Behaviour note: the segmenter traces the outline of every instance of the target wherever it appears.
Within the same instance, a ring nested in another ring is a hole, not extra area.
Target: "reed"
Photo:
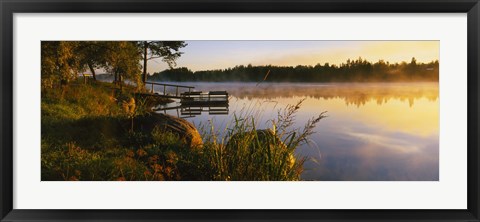
[[[223,137],[217,134],[212,125],[209,133],[203,138],[206,139],[203,151],[203,156],[207,163],[206,165],[212,180],[255,181],[291,181],[300,180],[300,176],[303,171],[303,165],[307,158],[295,154],[295,150],[302,145],[308,142],[308,137],[314,133],[314,129],[317,123],[322,119],[326,117],[324,112],[309,120],[302,129],[297,129],[291,128],[295,120],[295,115],[300,108],[303,101],[301,99],[297,104],[288,106],[278,112],[277,118],[271,121],[272,124],[270,129],[257,129],[257,125],[254,116],[243,116],[239,117],[235,115],[230,128],[227,128],[223,131],[226,132]]]
[[[178,180],[191,181],[195,180],[208,181],[293,181],[301,179],[305,157],[296,155],[296,149],[309,141],[308,137],[313,134],[316,124],[325,117],[325,112],[307,121],[303,128],[294,128],[295,115],[300,108],[303,100],[279,110],[276,118],[269,121],[269,129],[258,129],[257,124],[264,114],[249,108],[258,104],[252,104],[233,118],[224,129],[215,129],[213,122],[202,126],[204,144],[202,149],[191,149],[183,145],[179,136],[156,127],[151,132],[135,131],[128,122],[135,118],[130,109],[126,110],[122,101],[129,101],[131,94],[115,94],[109,84],[98,83],[91,85],[78,85],[57,91],[51,91],[42,95],[42,127],[41,154],[42,180],[98,180],[102,181],[113,180]],[[137,98],[135,114],[147,112],[146,102]]]

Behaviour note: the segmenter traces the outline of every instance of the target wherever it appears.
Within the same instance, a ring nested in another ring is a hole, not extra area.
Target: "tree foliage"
[[[96,69],[102,68],[106,66],[106,57],[109,53],[108,46],[108,42],[94,41],[77,41],[78,47],[76,53],[80,61],[80,65],[83,69],[87,68],[92,74],[95,81],[96,79]],[[84,71],[86,70],[81,70]]]
[[[107,42],[106,46],[108,52],[105,57],[106,63],[104,68],[110,73],[114,74],[116,82],[122,82],[126,79],[130,80],[135,83],[139,86],[141,85],[140,78],[140,69],[141,67],[139,63],[141,56],[140,52],[137,46],[134,42],[120,41],[116,42]]]
[[[184,53],[178,50],[188,45],[183,41],[141,41],[136,44],[143,49],[143,81],[145,82],[147,79],[147,61],[153,59],[158,58],[162,58],[162,61],[166,62],[170,68],[176,67],[176,60]]]
[[[88,70],[93,74],[93,78],[96,79],[95,70],[99,69],[103,69],[115,75],[116,82],[123,82],[126,78],[140,86],[141,64],[138,62],[142,60],[141,51],[136,42],[130,41],[43,41],[41,44],[41,65],[42,87],[46,88],[50,88],[56,85],[64,85],[76,78],[82,73]]]
[[[80,69],[80,62],[79,58],[75,55],[75,51],[77,47],[77,42],[43,41],[41,44],[41,72],[42,86],[47,87],[53,87],[54,84],[66,84],[77,76]]]
[[[193,72],[184,67],[174,69],[170,69],[154,74],[150,79],[158,81],[181,81],[232,82],[260,82],[264,81],[269,82],[369,82],[404,81],[438,81],[439,75],[439,61],[434,61],[427,63],[418,63],[414,57],[411,62],[391,63],[380,60],[374,63],[359,58],[355,60],[349,60],[339,65],[332,65],[328,63],[311,66],[297,65],[299,66],[277,66],[267,65],[263,66],[241,65],[225,69],[197,71]]]

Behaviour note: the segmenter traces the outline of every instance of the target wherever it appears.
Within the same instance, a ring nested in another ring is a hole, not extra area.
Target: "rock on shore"
[[[137,125],[142,131],[146,131],[150,132],[157,126],[163,130],[176,134],[182,141],[186,147],[193,149],[197,149],[202,147],[203,141],[198,131],[193,124],[181,118],[176,117],[169,115],[164,114],[152,113],[151,115],[140,117],[135,121],[137,121]]]

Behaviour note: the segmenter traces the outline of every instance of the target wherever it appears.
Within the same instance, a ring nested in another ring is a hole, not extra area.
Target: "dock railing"
[[[167,95],[167,87],[174,87],[175,89],[175,97],[180,97],[180,95],[179,88],[188,89],[189,94],[191,91],[192,93],[192,89],[196,88],[192,86],[178,85],[172,84],[168,84],[152,82],[145,82],[145,85],[150,84],[151,86],[151,93],[154,93],[154,87],[155,85],[159,86],[163,86],[163,95]]]

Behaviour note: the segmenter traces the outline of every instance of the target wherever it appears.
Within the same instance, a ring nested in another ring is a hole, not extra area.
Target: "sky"
[[[360,57],[371,62],[375,62],[382,59],[391,63],[406,61],[410,62],[413,56],[417,59],[417,62],[429,62],[435,60],[439,60],[439,41],[253,41],[249,40],[235,41],[205,41],[186,41],[187,46],[180,50],[185,53],[177,60],[177,67],[187,67],[193,71],[217,69],[223,69],[240,65],[268,65],[285,66],[312,65],[328,63],[333,64],[340,64],[346,62],[347,59],[356,59]],[[149,60],[148,68],[148,72],[151,73],[162,71],[168,67],[161,59]]]

